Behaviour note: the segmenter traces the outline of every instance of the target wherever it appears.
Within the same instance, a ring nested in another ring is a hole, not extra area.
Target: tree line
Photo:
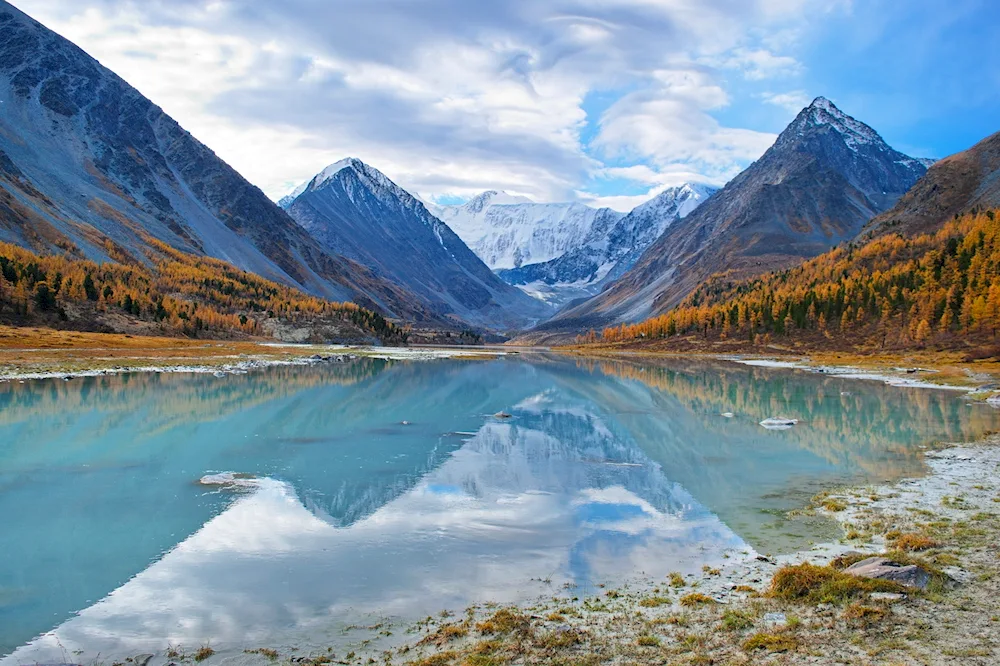
[[[758,345],[774,339],[818,335],[853,346],[863,344],[885,349],[929,345],[944,346],[995,341],[1000,330],[1000,227],[994,210],[977,211],[950,220],[937,231],[909,238],[898,233],[839,247],[796,267],[745,280],[735,280],[727,274],[716,274],[701,285],[675,309],[639,323],[606,328],[599,336],[602,341],[612,343],[696,335],[712,340],[741,339]],[[579,338],[579,342],[597,342],[596,332]]]
[[[0,316],[7,314],[26,319],[33,315],[56,320],[68,318],[66,310],[69,305],[86,308],[97,314],[119,314],[139,320],[158,323],[164,332],[196,337],[226,334],[264,335],[262,320],[274,317],[289,319],[309,317],[331,317],[350,322],[388,342],[406,342],[407,332],[378,314],[349,302],[333,302],[307,295],[295,289],[238,269],[221,260],[187,254],[154,239],[146,238],[149,248],[145,262],[138,261],[109,241],[106,250],[116,260],[103,263],[61,255],[40,255],[16,245],[0,242]]]

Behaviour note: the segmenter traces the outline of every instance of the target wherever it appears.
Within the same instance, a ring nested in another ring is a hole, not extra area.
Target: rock
[[[766,626],[773,627],[783,627],[788,625],[786,614],[778,612],[772,612],[764,614],[763,621]]]
[[[495,419],[496,418],[501,419],[507,419],[512,418],[512,415],[503,411],[501,411],[494,414]]]
[[[154,655],[150,654],[140,654],[132,657],[131,662],[134,666],[147,666],[150,661],[152,660]]]
[[[906,598],[906,594],[897,593],[877,592],[869,593],[869,598],[874,601],[900,601]]]
[[[725,412],[720,415],[726,418],[734,418],[734,413],[730,412]]]
[[[872,557],[856,563],[844,570],[844,573],[855,576],[873,579],[886,580],[896,582],[906,586],[921,589],[925,588],[929,582],[930,576],[926,570],[916,565],[903,565],[883,557]]]
[[[955,566],[946,566],[942,570],[953,582],[961,584],[971,583],[974,577],[970,572]]]
[[[757,561],[764,562],[770,564],[775,564],[774,560],[763,555],[757,555],[756,558]]]
[[[799,420],[779,417],[771,417],[760,422],[761,426],[768,429],[787,429],[797,424]]]

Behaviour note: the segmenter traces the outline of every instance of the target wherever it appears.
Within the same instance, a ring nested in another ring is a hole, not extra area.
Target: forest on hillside
[[[641,341],[701,338],[708,341],[738,341],[758,345],[787,340],[801,340],[826,347],[883,349],[995,347],[1000,326],[1000,224],[995,210],[984,210],[953,218],[936,231],[910,238],[896,232],[864,243],[846,244],[791,269],[736,282],[725,274],[717,274],[701,285],[676,309],[639,323],[606,328],[599,336],[595,331],[579,338],[579,342],[630,343]]]
[[[15,245],[0,242],[0,321],[122,332],[134,323],[146,323],[145,333],[211,338],[266,336],[266,320],[339,322],[386,343],[405,343],[408,333],[379,314],[350,303],[329,302],[238,269],[220,260],[187,254],[153,239],[146,239],[151,248],[147,263],[137,261],[108,240],[106,250],[115,261],[102,263],[56,255],[42,256]]]

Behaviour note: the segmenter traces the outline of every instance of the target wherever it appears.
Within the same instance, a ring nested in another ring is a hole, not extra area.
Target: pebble
[[[779,627],[787,626],[787,618],[784,613],[776,612],[766,613],[763,618],[763,621],[765,625],[773,627]]]
[[[899,601],[905,599],[907,595],[899,593],[878,592],[870,593],[869,598],[875,601]]]

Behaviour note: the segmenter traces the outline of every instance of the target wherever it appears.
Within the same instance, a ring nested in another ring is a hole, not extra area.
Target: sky
[[[692,181],[723,184],[761,155],[802,107],[821,94],[880,133],[893,147],[917,157],[942,157],[966,148],[1000,128],[1000,3],[990,0],[484,0],[13,0],[12,4],[74,42],[143,93],[275,200],[331,163],[352,155],[377,168],[404,188],[436,203],[459,203],[487,189],[503,190],[539,201],[575,201],[627,211],[670,186]]]

